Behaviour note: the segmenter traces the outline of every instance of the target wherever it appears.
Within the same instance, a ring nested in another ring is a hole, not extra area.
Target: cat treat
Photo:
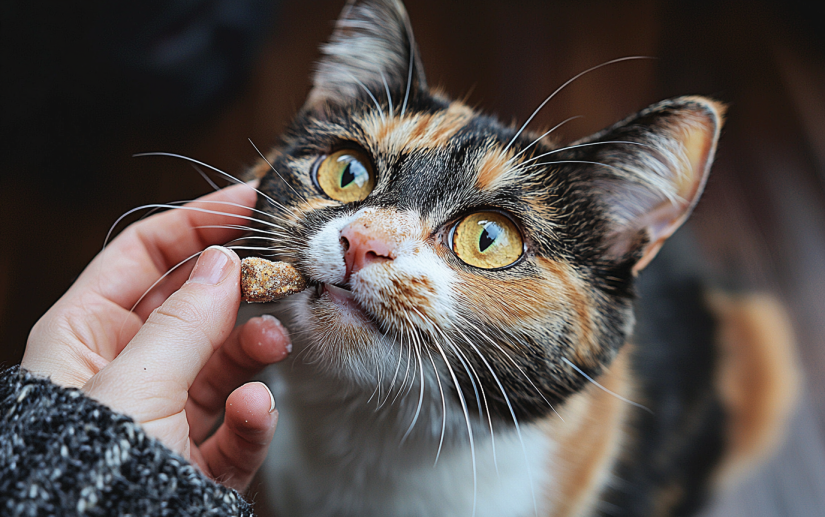
[[[257,257],[247,257],[241,261],[241,292],[243,300],[252,303],[263,303],[278,300],[290,295],[303,291],[307,285],[303,276],[290,264],[283,262],[275,262]]]

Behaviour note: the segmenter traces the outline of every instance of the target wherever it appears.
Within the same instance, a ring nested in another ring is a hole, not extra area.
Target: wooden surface
[[[525,120],[549,93],[581,71],[614,58],[637,55],[657,58],[607,66],[572,83],[537,116],[532,128],[550,127],[571,116],[582,115],[557,133],[563,142],[579,138],[665,97],[687,94],[707,94],[730,104],[728,119],[707,191],[690,224],[713,271],[732,285],[774,293],[787,305],[798,337],[800,363],[805,373],[803,401],[779,455],[738,487],[719,495],[707,516],[822,516],[825,503],[825,259],[825,44],[816,22],[797,6],[789,10],[776,3],[627,1],[539,2],[462,1],[411,0],[408,5],[430,83],[508,120]],[[312,2],[284,1],[278,19],[243,90],[232,101],[199,119],[162,120],[143,125],[124,120],[107,127],[105,112],[92,119],[98,126],[73,118],[78,105],[86,109],[92,101],[50,96],[32,101],[51,106],[37,123],[20,126],[33,151],[1,148],[0,177],[0,363],[19,363],[29,328],[67,287],[100,248],[109,227],[120,214],[139,204],[192,198],[210,189],[186,163],[170,159],[130,157],[138,151],[169,151],[193,157],[236,174],[256,158],[247,137],[263,148],[270,144],[303,99],[318,43],[327,38],[342,1]]]

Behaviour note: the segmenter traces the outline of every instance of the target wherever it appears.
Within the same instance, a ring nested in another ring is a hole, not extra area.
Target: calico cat
[[[472,516],[685,515],[698,508],[723,466],[747,456],[776,435],[775,423],[789,406],[790,390],[780,391],[789,370],[782,358],[784,338],[766,339],[784,328],[772,304],[717,296],[711,299],[691,274],[678,274],[685,252],[661,261],[665,269],[647,275],[655,298],[638,307],[645,320],[633,335],[637,279],[698,202],[714,157],[725,107],[705,97],[684,97],[660,102],[590,137],[561,148],[544,135],[507,125],[429,88],[404,7],[396,0],[364,0],[347,3],[320,61],[307,102],[279,144],[251,172],[260,179],[259,210],[271,215],[255,234],[276,259],[292,262],[314,287],[281,303],[277,309],[291,329],[295,352],[272,380],[282,417],[267,467],[267,496],[279,515]],[[758,379],[773,398],[742,389],[742,378]]]

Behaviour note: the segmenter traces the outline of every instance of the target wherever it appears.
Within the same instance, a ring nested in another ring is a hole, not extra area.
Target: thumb
[[[240,260],[233,251],[214,245],[202,253],[188,281],[152,313],[133,339],[115,359],[87,382],[83,389],[90,396],[116,410],[129,415],[141,423],[165,418],[182,412],[188,396],[188,389],[213,352],[226,340],[234,325],[240,301]]]

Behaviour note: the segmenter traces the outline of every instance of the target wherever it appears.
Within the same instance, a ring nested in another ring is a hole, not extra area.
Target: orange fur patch
[[[515,153],[511,148],[505,153],[500,147],[495,147],[488,150],[479,162],[476,180],[476,186],[480,191],[489,190],[498,185],[507,172],[511,171],[517,164],[513,164],[511,168],[507,163]]]
[[[566,302],[565,283],[559,280],[554,273],[540,278],[512,279],[500,279],[492,282],[480,276],[469,273],[457,272],[460,280],[455,287],[461,298],[468,301],[469,305],[476,307],[478,312],[483,312],[486,320],[492,324],[507,327],[526,325],[533,323],[543,324],[551,313],[568,313]],[[563,270],[564,266],[558,265],[557,270]]]
[[[787,421],[794,408],[800,381],[796,360],[793,333],[785,310],[774,297],[763,295],[731,296],[716,292],[709,297],[709,303],[719,320],[720,326],[718,336],[721,352],[721,362],[717,378],[717,385],[729,416],[727,435],[729,450],[718,473],[724,481],[744,472],[776,445],[784,433]]]
[[[398,154],[418,149],[432,149],[446,146],[452,137],[470,121],[474,115],[472,109],[459,102],[452,102],[447,109],[433,114],[414,114],[406,113],[404,117],[394,116],[387,116],[383,117],[374,113],[358,121],[370,138],[379,143],[382,149],[389,154]]]
[[[549,322],[560,319],[571,324],[576,336],[571,340],[577,344],[573,359],[579,364],[592,366],[598,347],[590,305],[586,290],[569,264],[539,257],[535,260],[545,272],[538,278],[489,281],[477,275],[459,272],[460,281],[455,287],[460,296],[479,312],[483,312],[485,320],[493,325],[509,328],[522,328],[535,325],[547,328]]]
[[[576,345],[574,361],[578,364],[591,366],[595,363],[594,358],[599,349],[596,337],[594,333],[590,302],[586,288],[581,283],[572,267],[568,265],[542,258],[536,260],[542,268],[549,272],[562,283],[563,287],[562,291],[566,296],[572,311],[571,317],[574,316],[577,324],[573,326],[577,333],[575,341]]]
[[[340,203],[332,200],[320,197],[309,199],[295,206],[293,210],[296,215],[292,215],[290,219],[299,219],[301,212],[310,212],[328,207],[339,206]],[[283,216],[287,217],[288,213]]]
[[[564,421],[551,414],[544,423],[547,435],[556,443],[557,450],[548,469],[554,473],[555,484],[545,489],[545,497],[551,501],[552,517],[570,517],[582,514],[584,510],[592,507],[610,473],[611,466],[617,456],[625,436],[624,423],[629,404],[592,385],[570,398],[559,411]],[[625,346],[611,365],[598,380],[604,387],[624,397],[632,397],[629,379],[629,364],[630,346]]]

